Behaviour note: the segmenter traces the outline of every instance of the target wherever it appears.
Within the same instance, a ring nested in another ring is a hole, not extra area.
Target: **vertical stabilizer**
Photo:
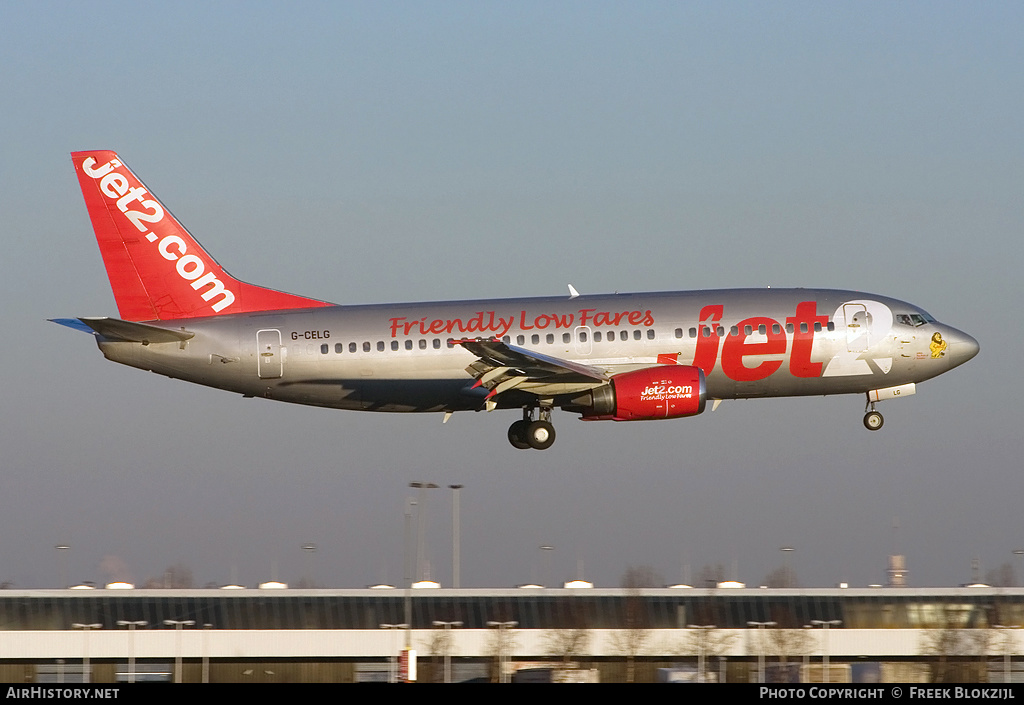
[[[218,264],[145,186],[113,151],[72,152],[72,158],[121,318],[130,321],[166,320],[251,312],[328,306],[332,304],[255,286],[234,279]]]

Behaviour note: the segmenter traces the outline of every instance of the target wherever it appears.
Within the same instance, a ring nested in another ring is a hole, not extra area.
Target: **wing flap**
[[[497,406],[495,397],[513,389],[546,397],[553,393],[564,394],[587,390],[611,379],[605,371],[598,368],[510,345],[494,338],[480,338],[454,341],[479,358],[465,369],[477,380],[473,387],[485,387],[488,391],[484,405],[489,411]]]

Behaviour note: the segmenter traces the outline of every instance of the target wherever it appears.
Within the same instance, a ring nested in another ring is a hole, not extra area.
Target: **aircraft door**
[[[866,352],[871,344],[871,316],[864,304],[847,303],[843,305],[844,318],[846,323],[846,333],[848,352]]]
[[[257,331],[258,376],[263,379],[281,378],[283,372],[284,354],[280,329],[263,329]]]
[[[574,329],[575,347],[577,354],[582,355],[590,355],[592,351],[592,332],[590,326],[578,326]]]

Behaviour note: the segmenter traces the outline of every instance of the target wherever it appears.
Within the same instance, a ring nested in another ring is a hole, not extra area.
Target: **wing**
[[[479,338],[454,341],[479,358],[465,369],[477,380],[473,388],[484,387],[490,391],[484,399],[487,410],[493,410],[497,405],[496,397],[504,392],[514,389],[546,398],[585,391],[605,383],[611,378],[601,369],[510,345],[494,338]]]

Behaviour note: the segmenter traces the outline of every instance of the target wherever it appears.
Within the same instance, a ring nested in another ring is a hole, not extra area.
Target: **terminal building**
[[[619,682],[686,681],[745,682],[1024,682],[1024,588],[977,587],[957,588],[779,589],[759,588],[576,589],[531,587],[515,589],[330,589],[0,590],[0,681],[7,683],[84,682],[102,683],[180,679],[185,682],[385,682],[399,678],[404,649],[415,650],[415,676],[419,682],[547,680]]]

